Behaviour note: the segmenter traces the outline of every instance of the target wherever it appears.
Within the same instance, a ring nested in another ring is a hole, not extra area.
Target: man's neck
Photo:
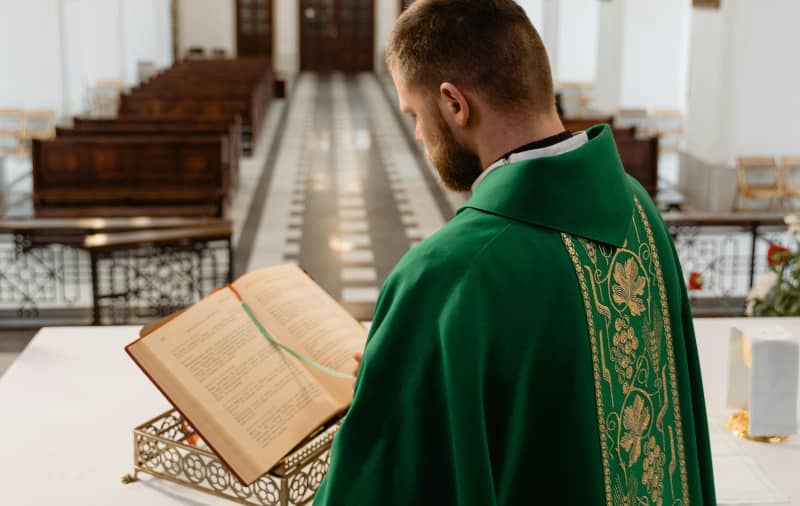
[[[556,113],[545,116],[534,117],[526,121],[506,122],[494,125],[485,124],[486,132],[481,143],[478,147],[478,153],[483,169],[488,167],[506,154],[515,150],[521,146],[560,134],[565,131],[564,127]]]

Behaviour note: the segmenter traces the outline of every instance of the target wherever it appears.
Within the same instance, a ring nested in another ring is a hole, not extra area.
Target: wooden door
[[[237,56],[242,57],[263,57],[272,58],[273,37],[272,8],[272,0],[237,0]]]
[[[300,0],[301,47],[301,69],[311,71],[331,71],[336,70],[348,72],[371,71],[373,67],[374,27],[374,0]]]
[[[402,12],[409,7],[414,0],[399,0],[400,2],[400,12]]]

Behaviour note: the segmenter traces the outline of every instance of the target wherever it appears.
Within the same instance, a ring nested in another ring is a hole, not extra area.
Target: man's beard
[[[446,187],[457,192],[469,192],[472,185],[482,172],[482,165],[477,154],[457,141],[443,117],[439,113],[437,126],[438,132],[434,150],[429,150],[429,158],[437,170]]]

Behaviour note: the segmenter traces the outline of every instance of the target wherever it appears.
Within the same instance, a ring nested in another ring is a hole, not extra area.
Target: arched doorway
[[[301,70],[314,71],[331,71],[336,70],[348,72],[369,71],[373,70],[374,48],[374,0],[300,0]]]

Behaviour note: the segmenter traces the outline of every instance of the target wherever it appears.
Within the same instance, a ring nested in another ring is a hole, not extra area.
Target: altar
[[[146,475],[134,484],[123,484],[121,478],[132,471],[133,459],[132,428],[171,407],[125,353],[124,346],[136,338],[139,327],[123,327],[50,327],[42,329],[0,380],[0,404],[3,408],[0,424],[2,439],[0,465],[0,503],[18,506],[60,504],[69,506],[110,505],[229,505],[233,503]],[[779,444],[757,443],[733,438],[723,427],[730,411],[725,408],[728,350],[730,328],[745,319],[696,319],[695,324],[707,403],[718,493],[731,497],[725,504],[790,504],[800,506],[800,435]],[[800,336],[800,318],[781,319],[780,324]]]

